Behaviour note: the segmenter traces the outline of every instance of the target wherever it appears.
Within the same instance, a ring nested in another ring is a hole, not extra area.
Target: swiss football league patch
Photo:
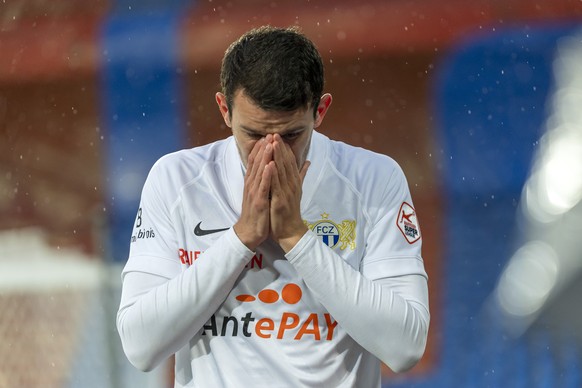
[[[403,202],[400,208],[398,213],[397,224],[398,227],[409,244],[413,244],[421,238],[420,229],[419,227],[415,209],[411,205],[406,202]]]

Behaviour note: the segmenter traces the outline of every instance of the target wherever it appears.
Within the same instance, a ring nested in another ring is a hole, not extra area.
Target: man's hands
[[[300,209],[300,204],[302,193],[302,187],[303,181],[310,163],[309,161],[305,161],[299,172],[296,159],[291,149],[281,138],[277,133],[274,137],[274,164],[269,165],[270,170],[272,165],[276,170],[271,175],[271,204],[270,208],[271,230],[272,237],[281,247],[286,252],[292,249],[305,233],[307,229],[301,218]]]
[[[253,251],[266,239],[270,231],[270,202],[269,198],[272,169],[266,167],[272,162],[273,156],[272,134],[265,137],[257,141],[248,158],[246,176],[245,174],[241,216],[239,220],[233,227],[238,237],[247,247]]]
[[[302,184],[310,162],[305,162],[299,171],[296,159],[291,149],[278,134],[273,135],[269,134],[264,138],[260,139],[255,145],[248,158],[244,187],[241,216],[238,222],[234,225],[234,229],[240,239],[249,249],[253,250],[270,236],[287,253],[297,243],[307,230],[301,218],[300,211],[300,204],[302,192]]]

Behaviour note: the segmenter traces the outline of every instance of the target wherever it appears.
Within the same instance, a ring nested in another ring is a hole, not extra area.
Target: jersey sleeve
[[[407,275],[396,277],[370,279],[354,269],[316,236],[313,231],[308,231],[296,245],[286,256],[295,268],[317,300],[327,309],[340,325],[354,340],[396,372],[402,372],[412,367],[420,358],[424,352],[430,318],[428,307],[428,294],[426,278],[418,275]]]
[[[168,191],[164,191],[163,187],[171,187],[171,185],[166,185],[163,179],[167,179],[161,175],[159,161],[151,170],[144,185],[140,202],[132,232],[129,257],[125,267],[123,273],[138,271],[158,275],[169,279],[177,275],[181,271],[177,253],[178,247],[176,228],[181,221],[172,213],[172,206],[176,201]]]
[[[394,161],[394,168],[382,195],[376,205],[372,203],[369,212],[371,219],[370,232],[366,240],[366,250],[361,266],[361,273],[371,280],[406,275],[420,275],[427,278],[421,254],[422,236],[418,220],[405,176],[400,167]]]
[[[197,333],[224,301],[244,268],[253,255],[238,238],[232,227],[200,256],[196,263],[169,280],[145,271],[129,271],[124,274],[122,295],[117,316],[117,325],[124,351],[131,363],[141,370],[148,371],[181,348]]]
[[[380,177],[386,173],[377,168],[366,180],[367,186],[363,197],[367,199],[369,224],[365,242],[366,246],[359,271],[347,263],[312,231],[308,231],[298,243],[286,255],[315,297],[331,314],[345,331],[357,342],[396,372],[405,371],[414,365],[424,353],[430,319],[427,280],[421,256],[421,236],[406,180],[402,171],[393,160],[383,166],[392,170],[388,179]],[[384,180],[384,185],[377,183]]]
[[[198,257],[195,264],[183,269],[178,254],[179,241],[185,230],[181,209],[180,187],[176,183],[176,165],[170,160],[161,159],[152,169],[145,183],[133,230],[129,258],[122,274],[122,293],[117,316],[117,326],[124,352],[131,363],[141,370],[149,371],[189,342],[222,304],[253,254],[240,240],[232,227],[226,231]]]

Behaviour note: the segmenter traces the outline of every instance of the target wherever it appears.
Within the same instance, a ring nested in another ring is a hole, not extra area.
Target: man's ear
[[[318,106],[317,109],[315,120],[314,127],[315,128],[319,127],[323,120],[323,119],[327,112],[332,102],[332,95],[328,93],[325,93],[321,98]]]
[[[218,105],[219,109],[220,112],[226,125],[230,128],[231,128],[231,120],[230,112],[228,106],[226,97],[223,93],[219,92],[217,92],[215,96],[216,101]]]

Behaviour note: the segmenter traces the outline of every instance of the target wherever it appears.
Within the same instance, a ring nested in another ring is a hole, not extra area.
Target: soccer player
[[[322,59],[313,43],[295,28],[264,27],[248,31],[228,48],[223,59],[221,77],[222,92],[216,93],[218,108],[233,136],[207,145],[166,155],[153,166],[145,183],[131,241],[130,255],[122,274],[123,290],[116,320],[126,357],[138,368],[147,372],[175,353],[175,387],[380,387],[380,360],[397,372],[411,368],[424,353],[429,323],[427,277],[421,256],[421,233],[404,174],[394,159],[332,140],[315,130],[320,126],[332,102],[332,95],[323,92],[324,78]]]

